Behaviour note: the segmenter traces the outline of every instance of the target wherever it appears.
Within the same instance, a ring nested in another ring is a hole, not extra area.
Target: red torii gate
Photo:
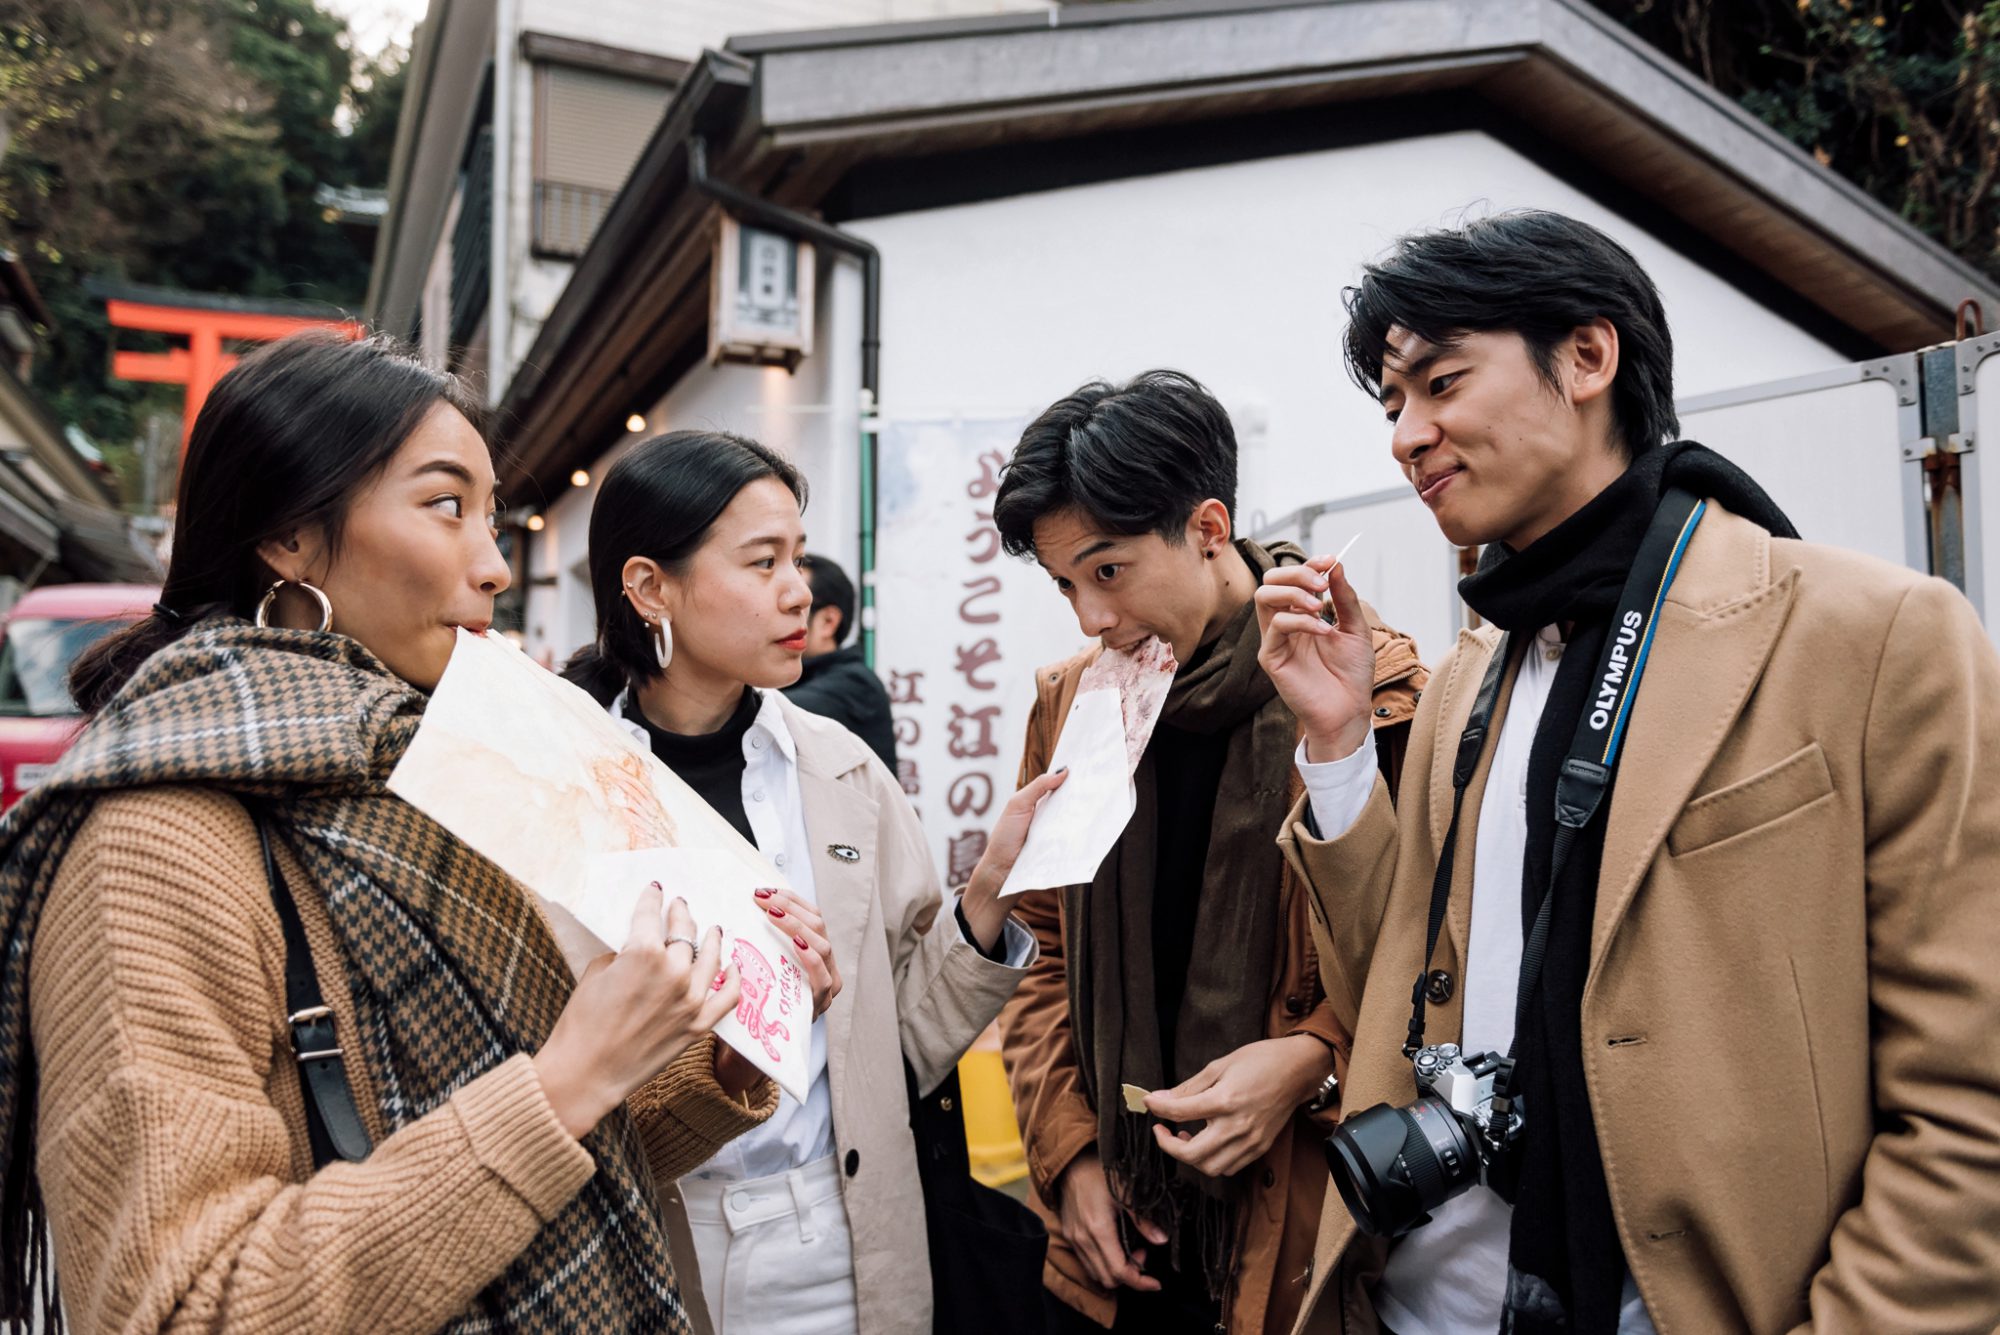
[[[224,342],[267,342],[307,328],[331,328],[353,339],[364,335],[362,324],[329,311],[301,303],[256,301],[152,288],[92,284],[92,291],[106,301],[108,320],[113,327],[186,337],[189,346],[158,353],[113,350],[111,374],[113,378],[152,383],[176,383],[186,385],[182,446],[185,451],[194,421],[214,383],[236,363],[237,355],[224,350]]]

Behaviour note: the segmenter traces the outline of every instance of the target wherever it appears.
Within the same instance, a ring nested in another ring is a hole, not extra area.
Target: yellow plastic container
[[[1019,1181],[1027,1175],[1025,1155],[996,1036],[990,1031],[959,1061],[959,1071],[970,1168],[973,1177],[985,1185],[998,1188]]]

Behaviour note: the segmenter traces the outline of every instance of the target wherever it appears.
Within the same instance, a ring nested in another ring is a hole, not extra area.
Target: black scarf
[[[1626,1267],[1611,1208],[1583,1071],[1580,1013],[1606,822],[1601,818],[1582,831],[1553,897],[1548,943],[1539,988],[1516,1038],[1516,1087],[1526,1120],[1521,1179],[1514,1203],[1504,1330],[1524,1335],[1614,1335]],[[1477,571],[1458,586],[1466,604],[1519,640],[1551,624],[1573,626],[1531,749],[1526,796],[1528,820],[1521,900],[1524,936],[1531,929],[1550,876],[1557,771],[1571,744],[1622,588],[1656,508],[1669,486],[1679,486],[1787,539],[1799,536],[1782,511],[1755,482],[1729,461],[1698,444],[1681,442],[1642,454],[1622,476],[1551,532],[1517,554],[1497,543],[1488,547]]]

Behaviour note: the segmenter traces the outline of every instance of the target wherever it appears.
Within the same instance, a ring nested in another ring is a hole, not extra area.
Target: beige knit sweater
[[[377,1098],[361,1061],[345,1063],[375,1148],[366,1161],[313,1171],[300,1084],[284,1019],[284,946],[251,820],[236,800],[207,790],[160,787],[102,800],[65,856],[38,932],[30,968],[30,1015],[40,1074],[38,1166],[69,1323],[76,1331],[433,1331],[504,1270],[593,1174],[593,1158],[556,1119],[528,1054],[517,1054],[465,1085],[448,1103],[384,1140]],[[657,1181],[668,1184],[773,1112],[778,1091],[763,1081],[746,1109],[714,1081],[712,1036],[700,1042],[629,1102]],[[297,895],[324,995],[349,1046],[350,999],[323,905],[314,893]],[[310,885],[299,865],[280,853],[289,885]]]

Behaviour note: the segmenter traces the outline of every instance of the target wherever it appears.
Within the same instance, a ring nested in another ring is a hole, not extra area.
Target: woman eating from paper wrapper
[[[712,931],[695,951],[686,906],[644,897],[623,947],[574,977],[526,890],[385,787],[463,630],[484,633],[509,571],[495,543],[494,471],[471,393],[392,343],[308,333],[251,354],[219,382],[196,419],[181,479],[177,538],[161,601],[147,619],[104,640],[77,665],[71,684],[91,721],[56,771],[0,824],[0,1173],[0,1316],[93,1331],[687,1331],[655,1188],[707,1160],[778,1107],[776,1086],[719,1054],[710,1029],[739,999]],[[814,958],[816,992],[831,993],[831,971]],[[62,1261],[60,1307],[48,1259]]]
[[[768,857],[792,884],[764,900],[774,921],[797,925],[799,943],[831,938],[843,985],[811,1036],[809,1097],[801,1104],[784,1095],[776,1116],[680,1181],[668,1217],[689,1228],[711,1329],[774,1335],[862,1331],[872,1335],[930,1335],[933,1309],[925,1220],[901,1065],[907,1058],[919,1092],[930,1092],[995,1016],[1036,956],[1032,937],[1009,918],[998,891],[1025,838],[1035,802],[1062,783],[1058,773],[1027,786],[1006,805],[984,857],[955,905],[942,900],[927,840],[899,784],[869,748],[841,725],[800,710],[778,691],[799,677],[812,595],[802,565],[804,484],[792,465],[760,444],[719,432],[682,431],[639,443],[606,474],[592,516],[588,543],[599,635],[565,670]]]

